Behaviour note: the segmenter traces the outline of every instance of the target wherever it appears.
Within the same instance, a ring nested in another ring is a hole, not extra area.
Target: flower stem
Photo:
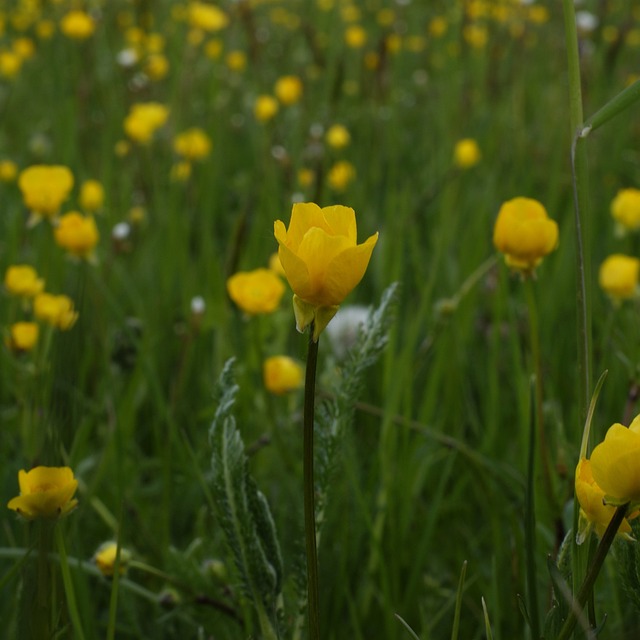
[[[605,558],[614,540],[620,526],[626,514],[628,503],[617,508],[596,550],[592,563],[576,598],[569,614],[556,640],[567,640],[575,627],[577,620],[577,615],[583,608],[593,590],[596,579],[600,571]]]
[[[305,540],[306,548],[309,624],[309,640],[319,640],[319,609],[315,509],[315,495],[313,461],[314,410],[315,398],[315,385],[318,349],[318,342],[313,341],[314,323],[310,324],[309,335],[308,354],[306,366],[304,410],[303,419],[303,469],[304,503]]]

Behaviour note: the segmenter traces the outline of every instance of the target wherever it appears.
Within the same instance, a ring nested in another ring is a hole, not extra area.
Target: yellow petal
[[[293,205],[291,217],[288,230],[287,229],[286,243],[293,251],[297,252],[304,236],[311,228],[318,227],[330,234],[330,229],[325,220],[320,207],[314,203],[297,203]]]
[[[327,223],[334,235],[339,235],[347,237],[351,244],[355,245],[357,242],[357,227],[356,223],[355,212],[352,208],[341,205],[335,205],[322,208],[322,212]]]
[[[309,272],[307,267],[303,260],[296,255],[284,244],[280,244],[278,254],[283,269],[290,285],[293,291],[304,297],[310,296],[312,292],[311,283]]]

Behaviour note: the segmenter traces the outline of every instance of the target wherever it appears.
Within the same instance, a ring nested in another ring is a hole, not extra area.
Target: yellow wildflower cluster
[[[124,129],[127,135],[135,142],[145,145],[151,142],[156,131],[158,129],[164,125],[168,118],[169,112],[166,106],[156,102],[148,102],[146,103],[137,103],[131,106],[130,110],[124,121]]]

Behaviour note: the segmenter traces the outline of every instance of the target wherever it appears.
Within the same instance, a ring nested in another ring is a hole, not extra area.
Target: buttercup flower
[[[297,76],[291,75],[287,75],[279,78],[276,82],[274,88],[274,92],[280,103],[286,106],[297,103],[301,99],[303,91],[303,86],[301,80]]]
[[[623,232],[630,230],[636,230],[640,228],[640,189],[628,188],[619,191],[611,203],[610,210],[613,217],[619,225],[619,229]]]
[[[77,488],[78,482],[75,478],[72,470],[68,467],[52,467],[38,466],[27,472],[21,470],[18,475],[20,490],[20,496],[12,499],[7,506],[29,520],[37,518],[56,519],[67,514],[77,506],[78,500],[73,498]]]
[[[274,225],[274,233],[279,245],[279,257],[289,283],[294,292],[293,302],[297,328],[302,331],[313,322],[314,326],[313,340],[317,341],[320,334],[337,311],[339,306],[360,281],[364,275],[379,233],[372,234],[363,244],[357,244],[357,229],[354,209],[345,206],[337,205],[321,208],[313,203],[295,203],[293,207],[288,230],[282,221],[277,220]]]
[[[7,346],[13,351],[20,352],[29,351],[34,348],[38,340],[39,334],[39,326],[33,322],[18,322],[13,324],[9,328],[9,337],[7,341]]]
[[[281,395],[294,390],[300,387],[302,383],[304,375],[304,369],[298,362],[287,356],[273,356],[264,361],[263,368],[263,378],[266,389],[272,393],[277,395]]]
[[[630,502],[632,512],[640,503],[640,416],[637,416],[628,428],[618,423],[612,425],[607,432],[604,441],[595,447],[591,455],[591,467],[594,480],[604,492],[606,503],[614,505],[620,505]]]
[[[208,135],[202,129],[194,127],[187,130],[179,134],[174,139],[173,144],[174,152],[188,160],[199,160],[205,158],[211,152],[211,141]]]
[[[615,304],[619,304],[622,300],[634,297],[638,294],[638,288],[640,272],[640,260],[636,258],[620,254],[613,254],[605,259],[601,265],[599,271],[599,283],[604,292],[610,297]]]
[[[191,2],[188,7],[188,20],[190,25],[194,28],[209,32],[216,32],[223,29],[227,26],[229,21],[227,16],[222,10],[215,6],[202,2]]]
[[[32,267],[28,265],[13,265],[8,267],[4,279],[4,285],[6,289],[10,294],[27,298],[33,297],[39,293],[44,289],[44,280],[38,277],[36,270]]]
[[[272,270],[261,268],[252,271],[236,273],[227,280],[227,290],[231,298],[241,310],[249,314],[266,314],[277,310],[285,288],[280,278]]]
[[[92,17],[83,11],[74,10],[67,13],[62,19],[60,23],[60,29],[62,33],[70,39],[81,40],[87,39],[94,33],[95,27],[95,23]]]
[[[327,181],[333,190],[340,192],[344,191],[348,186],[356,177],[356,171],[353,165],[344,159],[335,163],[330,169],[327,175]]]
[[[94,213],[100,210],[103,205],[105,196],[104,189],[101,183],[96,180],[90,179],[83,182],[80,189],[79,203],[83,210],[90,213]]]
[[[54,218],[58,212],[62,203],[68,196],[73,186],[74,181],[72,172],[65,166],[53,165],[32,165],[21,172],[18,179],[18,185],[22,193],[25,205],[30,209],[35,222],[42,217]]]
[[[39,319],[61,330],[69,330],[75,323],[79,314],[74,309],[73,302],[67,295],[55,295],[47,293],[39,293],[34,300],[34,315]]]
[[[543,205],[534,199],[518,197],[504,203],[501,207],[494,227],[493,240],[495,247],[505,255],[505,261],[508,266],[525,274],[531,273],[544,257],[556,248],[558,241],[558,228],[556,222],[550,219]]]
[[[594,480],[591,468],[591,461],[587,459],[581,459],[577,466],[575,474],[575,486],[576,496],[580,505],[580,515],[585,524],[579,527],[578,542],[582,543],[586,538],[591,528],[595,527],[597,535],[601,537],[604,533],[615,511],[615,506],[604,504],[605,493]],[[630,538],[631,527],[626,519],[621,523],[618,533]]]
[[[130,110],[124,121],[124,129],[127,135],[133,140],[142,144],[147,144],[151,141],[156,130],[165,124],[169,114],[168,108],[158,102],[149,102],[145,103],[137,103],[131,106]]]
[[[348,130],[342,125],[338,124],[334,124],[326,131],[325,137],[327,144],[334,149],[341,149],[349,145],[350,141],[350,135]]]
[[[77,257],[86,259],[91,261],[95,259],[94,251],[99,239],[99,233],[93,217],[84,217],[79,213],[74,211],[66,214],[61,217],[58,225],[54,231],[54,235],[56,243],[72,255]]]
[[[0,160],[0,182],[13,182],[16,178],[18,172],[18,168],[16,164],[9,160]]]
[[[260,122],[265,122],[270,120],[277,114],[279,107],[278,101],[271,95],[264,94],[257,97],[254,104],[254,117]]]
[[[95,553],[93,559],[100,572],[106,577],[113,577],[115,570],[116,559],[117,553],[117,542],[109,541],[102,544]],[[120,550],[119,575],[124,575],[132,558],[131,552],[121,547]]]
[[[471,168],[479,162],[481,157],[481,153],[477,143],[474,139],[466,138],[457,142],[454,149],[454,164],[461,169]]]
[[[366,30],[361,25],[351,25],[345,30],[344,39],[348,47],[355,49],[360,49],[366,44],[367,36]]]

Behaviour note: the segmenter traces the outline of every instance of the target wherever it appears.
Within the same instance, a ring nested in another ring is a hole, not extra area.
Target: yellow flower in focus
[[[28,298],[33,297],[43,291],[45,283],[43,279],[39,278],[35,269],[28,265],[13,265],[8,267],[4,279],[4,285],[9,294]]]
[[[605,494],[595,481],[592,473],[590,459],[581,459],[577,466],[575,474],[575,488],[576,496],[580,505],[580,517],[587,521],[587,527],[579,527],[578,542],[583,543],[591,527],[595,527],[596,533],[601,537],[606,529],[615,511],[615,506],[604,504]],[[629,537],[631,528],[626,518],[621,524],[618,533]]]
[[[476,165],[480,161],[481,153],[477,143],[474,139],[466,138],[458,141],[455,146],[454,151],[454,162],[456,166],[462,169],[470,168]]]
[[[286,106],[292,105],[296,103],[301,99],[303,92],[303,87],[302,82],[299,77],[292,75],[287,75],[279,78],[274,85],[274,92],[280,103]]]
[[[348,47],[355,49],[360,49],[366,44],[367,36],[366,30],[361,25],[351,25],[346,30],[344,34],[344,40]]]
[[[601,265],[599,271],[599,284],[602,289],[615,303],[619,303],[623,300],[637,296],[640,272],[640,260],[636,258],[620,254],[613,254],[605,259]]]
[[[78,500],[73,498],[77,488],[78,482],[75,478],[72,470],[68,467],[52,467],[38,466],[27,472],[21,470],[18,475],[20,491],[20,496],[10,500],[7,506],[29,520],[37,518],[56,519],[69,513],[77,506]]]
[[[261,268],[252,271],[235,273],[227,281],[227,290],[234,303],[244,312],[252,315],[271,313],[277,309],[285,289],[281,280],[272,270]]]
[[[294,309],[298,331],[303,331],[309,324],[314,323],[313,340],[317,339],[337,311],[338,307],[364,276],[374,247],[378,238],[378,232],[371,236],[363,244],[357,244],[357,229],[354,209],[345,206],[337,205],[321,208],[313,203],[295,203],[293,207],[288,230],[282,221],[277,220],[274,225],[274,234],[279,245],[279,257],[289,283],[294,292]]]
[[[34,300],[34,314],[36,318],[45,322],[61,330],[70,330],[77,320],[78,314],[74,309],[72,300],[67,295],[55,295],[47,293],[39,293]]]
[[[493,240],[495,247],[504,254],[506,265],[525,274],[531,273],[544,257],[556,248],[558,241],[558,227],[555,221],[550,219],[543,205],[532,198],[518,197],[504,203],[501,207],[494,227]]]
[[[94,250],[99,240],[99,233],[93,217],[86,217],[75,211],[64,214],[59,220],[59,224],[54,231],[54,236],[56,243],[70,254],[79,258],[90,260],[95,260]]]
[[[74,184],[73,174],[66,166],[52,165],[32,165],[21,172],[18,178],[18,185],[22,193],[24,203],[34,216],[36,221],[42,217],[53,218],[58,212],[62,203],[68,196]]]
[[[173,143],[173,147],[175,152],[186,159],[191,161],[200,160],[207,157],[210,153],[212,144],[208,135],[200,128],[193,127],[175,136]]]
[[[332,189],[339,192],[344,191],[348,186],[356,177],[356,172],[354,167],[350,162],[343,160],[335,163],[330,169],[327,175],[327,181]]]
[[[117,553],[117,542],[109,541],[102,544],[95,553],[93,560],[103,576],[110,577],[114,576]],[[131,552],[121,547],[120,550],[119,571],[119,575],[123,575],[127,572],[128,565],[132,558]]]
[[[187,19],[191,27],[199,29],[208,32],[216,32],[225,28],[228,24],[229,20],[226,14],[222,10],[215,6],[202,2],[191,2],[188,7]]]
[[[103,207],[105,195],[103,186],[99,181],[92,179],[84,181],[80,188],[79,202],[82,209],[87,212],[94,213],[98,211]]]
[[[610,208],[611,214],[623,231],[630,230],[634,231],[640,229],[640,190],[633,188],[619,190],[611,203]]]
[[[607,504],[617,506],[630,502],[632,512],[640,503],[640,416],[637,416],[628,428],[618,423],[612,425],[608,430],[603,442],[596,446],[591,455],[591,468],[594,479],[604,493]]]
[[[78,10],[74,10],[67,13],[60,21],[60,31],[66,36],[71,39],[80,40],[84,40],[92,36],[95,30],[95,22],[91,16],[83,11]]]
[[[262,94],[257,97],[254,103],[254,107],[253,109],[255,118],[260,122],[266,122],[272,119],[277,113],[279,109],[279,103],[273,96],[266,94]]]
[[[133,140],[141,144],[147,144],[151,141],[156,130],[164,125],[168,118],[169,112],[166,106],[156,102],[148,102],[146,103],[139,103],[132,105],[129,112],[124,121],[124,129],[127,135]]]
[[[299,363],[287,356],[274,356],[265,360],[263,364],[263,378],[266,389],[270,392],[277,395],[283,395],[300,387],[302,383],[304,375],[303,367]]]
[[[347,128],[339,124],[335,124],[328,129],[325,136],[326,141],[329,146],[335,149],[342,149],[349,145],[351,137]]]
[[[6,345],[13,351],[18,352],[22,352],[29,351],[34,348],[37,343],[39,335],[39,327],[37,323],[31,322],[19,322],[12,324],[9,328],[9,337]]]

